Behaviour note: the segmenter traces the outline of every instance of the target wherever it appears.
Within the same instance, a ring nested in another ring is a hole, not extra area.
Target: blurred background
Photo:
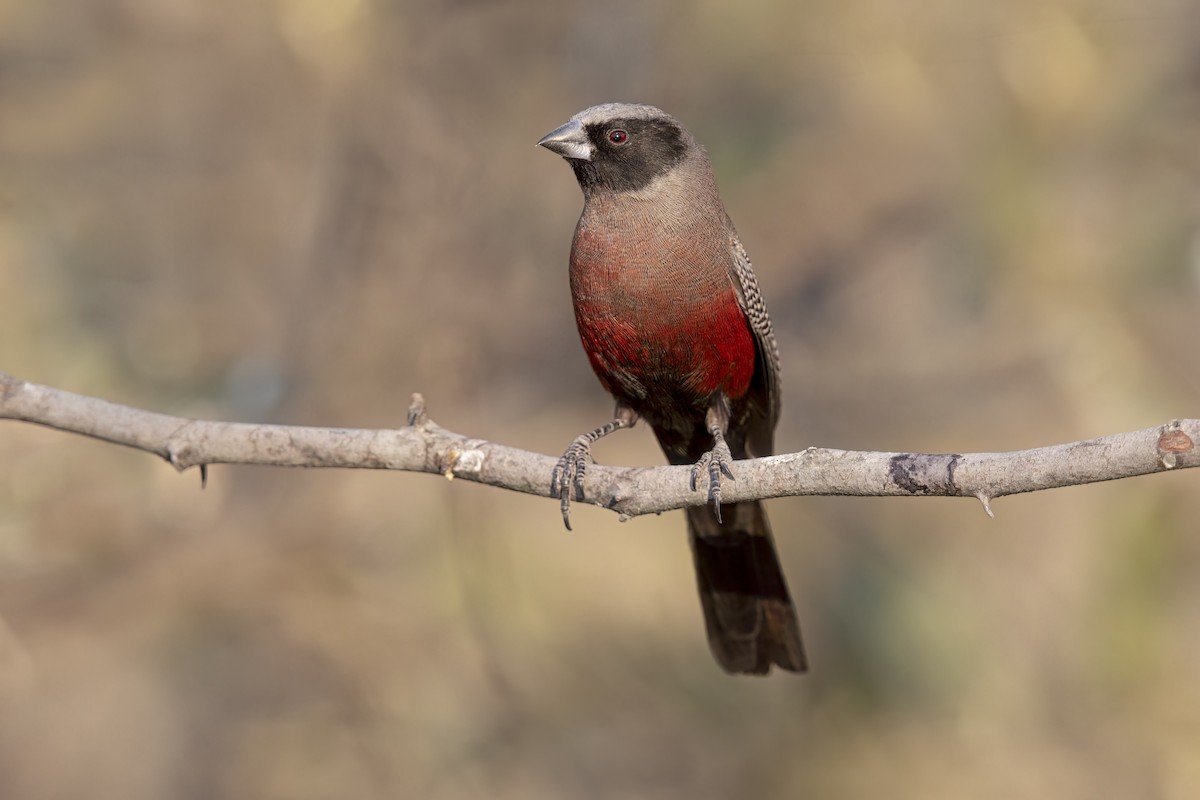
[[[533,143],[581,108],[610,99],[656,103],[677,116],[704,142],[773,314],[784,363],[784,413],[777,446],[956,452],[1016,449],[1138,429],[1200,412],[1200,4],[1186,0],[979,3],[795,2],[387,2],[383,0],[0,0],[0,368],[22,378],[167,413],[219,419],[355,427],[401,426],[411,391],[424,392],[434,421],[459,432],[553,455],[612,411],[576,341],[565,268],[581,197],[567,165]],[[28,425],[0,425],[0,796],[7,798],[534,798],[599,797],[1192,798],[1200,794],[1200,474],[1184,472],[1001,499],[993,521],[971,500],[802,498],[768,503],[814,664],[808,677],[726,678],[708,655],[681,514],[630,521],[580,506],[568,536],[553,502],[425,475],[214,467],[207,489],[151,456]],[[596,448],[605,464],[661,464],[652,436],[641,427]]]

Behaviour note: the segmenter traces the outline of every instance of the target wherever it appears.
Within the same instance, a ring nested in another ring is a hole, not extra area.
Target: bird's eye
[[[622,145],[628,141],[628,134],[625,130],[619,129],[615,129],[608,132],[607,137],[610,142],[615,145]]]

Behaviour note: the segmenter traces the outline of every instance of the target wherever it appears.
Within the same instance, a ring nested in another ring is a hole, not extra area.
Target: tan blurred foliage
[[[0,0],[0,367],[24,378],[167,412],[217,418],[369,427],[401,424],[410,391],[424,391],[436,421],[463,432],[553,454],[611,410],[575,340],[564,269],[580,198],[567,167],[532,143],[581,107],[609,99],[654,102],[679,116],[705,142],[775,318],[784,359],[785,414],[778,445],[949,451],[1012,449],[1146,427],[1200,407],[1200,9],[1195,2],[821,2],[387,2],[383,0]],[[568,536],[552,503],[417,475],[214,468],[208,491],[147,456],[23,425],[0,426],[0,798],[690,797],[1194,797],[1200,794],[1200,494],[1195,474],[1166,475],[999,501],[994,522],[968,501],[794,499],[769,504],[815,664],[808,678],[726,679],[708,657],[679,515],[621,525],[611,514],[581,508]],[[607,463],[659,463],[651,436],[640,430],[605,441],[597,453]]]

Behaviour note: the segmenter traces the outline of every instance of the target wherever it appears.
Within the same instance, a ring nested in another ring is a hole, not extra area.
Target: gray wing
[[[748,255],[743,247],[731,222],[726,220],[730,236],[730,245],[733,258],[731,279],[741,306],[753,331],[759,356],[749,392],[751,411],[747,426],[747,445],[751,458],[773,454],[773,435],[780,413],[781,396],[780,359],[771,321]]]

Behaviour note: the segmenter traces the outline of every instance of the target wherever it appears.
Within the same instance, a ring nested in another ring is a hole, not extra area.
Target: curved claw
[[[722,523],[721,510],[721,475],[723,474],[731,480],[735,479],[730,466],[732,456],[724,439],[720,437],[711,450],[703,454],[691,470],[690,483],[692,491],[696,491],[698,478],[701,472],[707,470],[709,485],[707,500],[713,504],[716,518],[718,523]]]
[[[719,524],[722,522],[721,513],[721,475],[722,471],[728,472],[728,467],[715,456],[710,462],[708,466],[709,480],[709,487],[708,500],[713,504],[716,517]]]
[[[575,489],[575,500],[584,501],[583,481],[587,464],[591,460],[590,449],[590,441],[584,435],[572,442],[554,467],[551,478],[550,496],[560,500],[560,507],[565,527],[572,530],[569,515],[571,499],[571,488]]]
[[[560,508],[565,528],[570,532],[572,529],[569,513],[570,511],[570,500],[568,496],[563,495],[560,501]]]

